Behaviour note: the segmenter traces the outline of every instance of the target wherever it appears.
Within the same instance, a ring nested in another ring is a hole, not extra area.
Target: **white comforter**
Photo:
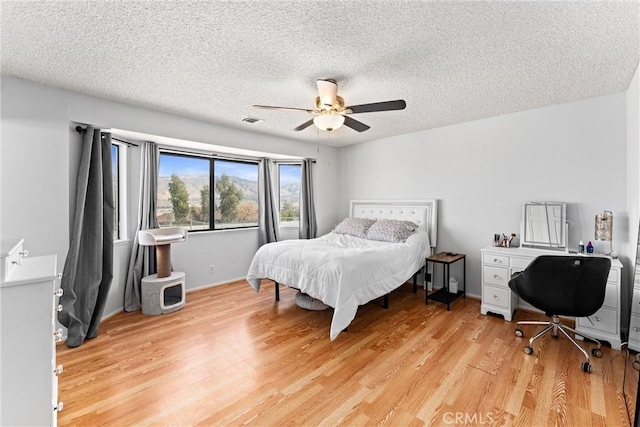
[[[367,240],[343,234],[330,233],[319,238],[307,240],[289,240],[263,245],[257,252],[252,261],[246,279],[255,290],[259,291],[261,279],[269,279],[298,289],[334,308],[334,312],[330,332],[331,340],[335,339],[341,331],[349,325],[356,315],[358,306],[384,295],[407,281],[417,270],[423,266],[430,247],[428,232],[418,229],[403,243],[393,243]]]

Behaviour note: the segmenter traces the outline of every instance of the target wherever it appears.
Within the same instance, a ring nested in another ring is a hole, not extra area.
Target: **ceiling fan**
[[[344,125],[359,132],[367,131],[371,127],[348,116],[352,114],[397,110],[403,110],[406,106],[406,102],[402,100],[389,101],[355,105],[345,107],[343,98],[337,95],[337,90],[338,86],[336,81],[332,79],[316,79],[319,96],[315,98],[315,109],[309,109],[260,105],[252,105],[256,108],[285,110],[294,111],[303,111],[314,115],[315,117],[305,122],[293,129],[295,131],[302,131],[314,123],[319,130],[331,131],[335,130]]]

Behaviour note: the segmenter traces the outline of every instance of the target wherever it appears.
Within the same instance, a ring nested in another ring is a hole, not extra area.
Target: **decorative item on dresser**
[[[596,215],[595,220],[595,240],[608,241],[609,243],[609,250],[606,254],[615,257],[612,247],[613,223],[613,215],[611,211],[606,211],[606,209],[603,213]]]
[[[509,280],[513,274],[523,271],[533,259],[541,255],[568,255],[568,253],[555,251],[523,248],[505,248],[489,246],[482,249],[482,296],[481,313],[485,315],[489,313],[502,315],[506,321],[511,321],[514,312],[518,306],[533,311],[539,311],[523,301],[519,303],[517,297],[508,287]],[[609,343],[614,348],[619,349],[621,345],[620,330],[620,290],[622,263],[617,259],[612,259],[604,304],[593,316],[576,319],[576,330],[590,336]]]
[[[55,313],[63,308],[55,302],[62,294],[62,290],[58,289],[57,259],[56,255],[25,258],[27,251],[23,249],[23,239],[9,239],[1,241],[2,272],[0,279],[0,319],[2,342],[0,357],[1,380],[0,391],[2,398],[0,410],[0,426],[14,426],[57,425],[57,411],[62,410],[62,402],[58,402],[58,382],[57,377],[62,371],[62,366],[56,366],[55,343],[62,340],[62,330],[55,330]]]

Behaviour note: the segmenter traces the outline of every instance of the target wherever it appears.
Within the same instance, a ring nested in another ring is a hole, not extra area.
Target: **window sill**
[[[293,228],[299,228],[299,223],[280,223],[279,226],[279,228],[288,228],[286,229]]]
[[[114,240],[113,244],[114,246],[115,247],[128,245],[132,242],[131,241],[130,239],[122,239],[120,240]]]

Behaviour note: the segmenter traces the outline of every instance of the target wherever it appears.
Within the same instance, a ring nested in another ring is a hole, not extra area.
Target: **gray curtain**
[[[315,238],[317,233],[317,225],[314,205],[312,171],[312,165],[313,161],[308,159],[304,159],[301,164],[301,179],[300,202],[299,239],[308,239]]]
[[[78,347],[88,338],[97,337],[99,324],[102,317],[113,276],[113,255],[114,209],[111,150],[111,135],[89,126],[84,132],[80,165],[77,178],[75,211],[73,225],[73,233],[63,271],[61,286],[64,292],[60,299],[63,309],[58,315],[58,321],[68,329],[67,347]]]
[[[258,191],[259,199],[259,245],[261,246],[267,243],[274,242],[279,240],[278,218],[278,204],[275,196],[273,180],[273,163],[270,159],[264,158],[260,160],[259,169],[259,187]]]
[[[133,311],[141,309],[141,278],[156,272],[155,246],[139,246],[138,231],[143,230],[158,228],[156,213],[157,180],[159,161],[159,150],[156,144],[149,142],[143,142],[140,146],[141,150],[140,175],[140,195],[138,211],[138,225],[133,240],[133,244],[124,295],[124,311]]]

